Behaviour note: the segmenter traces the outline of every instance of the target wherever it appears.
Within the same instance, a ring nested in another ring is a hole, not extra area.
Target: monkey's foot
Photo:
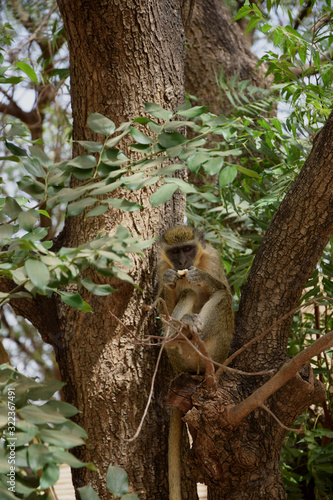
[[[190,334],[193,333],[196,335],[200,336],[202,332],[203,328],[203,323],[199,315],[197,314],[187,314],[182,317],[181,321],[186,325],[188,329]]]

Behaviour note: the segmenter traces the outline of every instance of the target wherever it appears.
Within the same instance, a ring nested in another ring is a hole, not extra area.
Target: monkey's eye
[[[173,248],[172,250],[171,248],[171,253],[174,254],[178,254],[180,250],[178,249],[180,248]]]
[[[194,247],[189,246],[185,246],[184,248],[183,246],[183,251],[186,253],[191,252],[193,248]]]

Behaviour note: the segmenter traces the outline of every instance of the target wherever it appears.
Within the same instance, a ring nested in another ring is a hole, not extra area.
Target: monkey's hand
[[[177,272],[175,269],[168,269],[164,272],[163,277],[163,282],[164,286],[166,286],[172,289],[176,287],[177,280],[181,278],[181,277]]]
[[[193,285],[199,285],[205,282],[205,278],[207,274],[203,271],[193,266],[191,266],[187,272],[186,274],[186,278],[189,283]]]
[[[199,315],[197,314],[187,314],[182,317],[181,321],[186,325],[189,331],[189,333],[193,333],[199,336],[202,332],[203,327],[203,323]]]

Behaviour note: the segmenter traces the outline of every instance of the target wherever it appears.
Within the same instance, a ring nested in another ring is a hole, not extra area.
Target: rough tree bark
[[[190,94],[196,96],[201,104],[209,105],[212,112],[216,114],[227,113],[231,106],[228,100],[222,96],[217,83],[217,78],[222,67],[227,80],[238,72],[240,80],[250,79],[252,85],[264,88],[267,84],[264,77],[265,70],[263,66],[256,68],[258,60],[251,50],[240,27],[235,23],[231,25],[232,17],[225,4],[220,0],[193,0],[185,3],[187,9],[184,14],[185,18],[186,40],[185,85],[186,91]]]
[[[74,476],[76,486],[92,483],[103,499],[111,497],[106,491],[105,478],[108,464],[121,465],[129,474],[132,490],[140,493],[140,498],[167,498],[166,455],[166,440],[168,420],[160,395],[164,384],[164,373],[168,373],[168,366],[164,363],[158,377],[155,390],[156,396],[150,409],[144,430],[135,442],[126,442],[135,432],[144,410],[156,361],[157,352],[137,343],[115,318],[119,318],[139,338],[154,330],[153,321],[148,322],[142,304],[152,302],[155,258],[150,250],[146,259],[134,258],[134,278],[143,291],[142,295],[130,285],[112,280],[111,286],[119,291],[106,300],[100,300],[96,297],[86,297],[95,311],[91,316],[58,305],[58,312],[62,347],[57,349],[57,358],[63,380],[67,382],[66,397],[82,411],[78,422],[87,430],[89,437],[87,449],[80,450],[83,459],[93,461],[99,468],[98,474],[82,470]],[[143,112],[144,101],[153,101],[170,110],[184,101],[184,35],[178,3],[160,0],[151,4],[136,0],[116,1],[83,1],[69,2],[59,0],[58,4],[63,18],[68,38],[70,58],[74,139],[96,140],[96,136],[85,125],[90,112],[99,112],[111,118],[118,124]],[[183,220],[183,199],[177,195],[165,208],[151,210],[148,200],[152,190],[148,187],[135,194],[136,200],[146,209],[129,215],[115,210],[87,224],[82,220],[68,220],[65,230],[64,246],[77,245],[90,239],[101,231],[114,231],[119,224],[123,224],[133,232],[147,239],[157,234],[165,228],[165,221],[172,224]],[[186,486],[185,498],[191,499],[196,497],[194,481]],[[80,154],[80,147],[74,146],[73,156]]]

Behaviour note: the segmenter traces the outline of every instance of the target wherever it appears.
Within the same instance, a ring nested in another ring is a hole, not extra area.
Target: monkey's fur
[[[225,273],[218,252],[205,242],[203,233],[188,226],[179,225],[170,229],[160,237],[158,270],[159,280],[159,297],[165,301],[169,314],[187,325],[189,337],[193,331],[198,334],[213,361],[221,363],[227,358],[234,327],[234,319],[232,305],[232,298]],[[180,455],[181,415],[178,409],[173,409],[170,425],[169,442],[169,500],[181,500]],[[166,344],[169,359],[176,372],[202,373],[205,369],[205,364],[200,357],[186,341],[176,340]],[[160,313],[163,314],[163,308],[160,304]],[[185,270],[183,276],[177,272]]]

